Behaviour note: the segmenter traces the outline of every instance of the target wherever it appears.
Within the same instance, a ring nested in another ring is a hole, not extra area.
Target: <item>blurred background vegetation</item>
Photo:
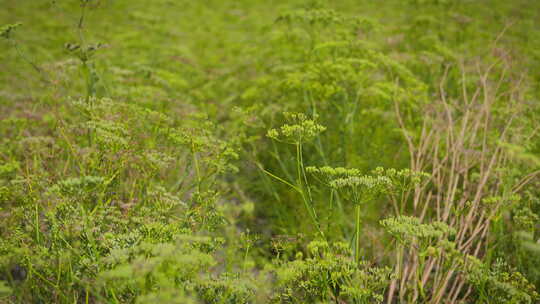
[[[0,21],[2,28],[0,66],[0,303],[185,303],[447,303],[535,303],[534,286],[540,287],[540,178],[540,1],[392,0],[287,1],[81,0],[3,0]],[[403,204],[397,208],[385,194],[369,198],[357,209],[348,192],[326,187],[304,172],[306,166],[355,168],[364,175],[379,167],[425,171],[433,176],[427,183],[399,189]],[[266,136],[269,130],[288,124],[309,133],[306,124],[320,124],[326,130],[289,145]],[[290,112],[305,114],[305,119],[291,118]],[[412,284],[399,280],[410,274]],[[396,217],[382,225],[381,219]]]

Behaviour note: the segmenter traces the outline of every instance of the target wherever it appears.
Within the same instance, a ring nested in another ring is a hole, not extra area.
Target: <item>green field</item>
[[[389,303],[540,303],[540,170],[540,1],[528,0],[275,0],[199,1],[173,0],[0,0],[0,251],[0,303]]]

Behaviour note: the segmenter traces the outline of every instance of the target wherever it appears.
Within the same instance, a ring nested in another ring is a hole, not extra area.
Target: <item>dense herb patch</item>
[[[540,284],[540,100],[540,4],[533,1],[368,0],[316,1],[311,0],[267,1],[251,0],[229,1],[114,0],[24,1],[6,0],[0,13],[0,70],[0,277],[0,303],[537,303]]]

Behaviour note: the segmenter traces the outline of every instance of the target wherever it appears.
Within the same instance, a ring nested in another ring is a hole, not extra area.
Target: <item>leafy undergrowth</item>
[[[368,0],[218,1],[125,0],[5,1],[0,12],[0,70],[0,191],[0,303],[538,303],[540,283],[540,125],[540,4],[535,1]]]

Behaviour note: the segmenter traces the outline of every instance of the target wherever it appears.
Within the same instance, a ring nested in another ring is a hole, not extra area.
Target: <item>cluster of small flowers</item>
[[[7,163],[0,164],[0,178],[12,175],[14,175],[20,167],[20,163],[16,161],[13,161],[9,162],[5,162]]]
[[[490,196],[482,199],[482,204],[490,208],[504,202],[508,204],[509,205],[513,203],[518,203],[521,198],[519,195],[515,194],[516,195],[504,196]]]
[[[498,299],[492,303],[535,303],[540,299],[540,295],[536,292],[534,284],[530,283],[522,274],[514,270],[502,259],[498,259],[491,265],[486,264],[481,260],[471,255],[464,255],[462,254],[457,256],[455,260],[461,269],[464,269],[465,279],[472,285],[487,294]]]
[[[353,176],[341,178],[338,178],[330,182],[330,186],[335,189],[344,188],[355,188],[362,187],[373,190],[379,189],[383,189],[391,185],[391,181],[388,177],[382,176],[371,176],[366,175],[362,176]]]
[[[151,166],[156,169],[164,169],[168,167],[168,165],[172,163],[175,159],[174,157],[165,153],[158,151],[150,151],[148,152],[144,152],[143,154],[144,158],[148,161]]]
[[[393,168],[385,169],[381,167],[378,167],[371,172],[378,176],[385,176],[392,180],[393,183],[397,186],[405,187],[411,185],[415,185],[419,184],[423,181],[430,178],[430,174],[420,171],[414,171],[407,168],[406,169],[398,170]]]
[[[56,184],[48,189],[48,193],[55,193],[60,194],[66,196],[74,196],[84,194],[85,191],[95,190],[96,188],[106,186],[106,182],[105,178],[98,176],[83,176],[75,178],[70,178],[60,181]]]
[[[129,139],[128,128],[123,124],[112,121],[104,120],[92,120],[85,123],[85,127],[91,131],[95,132],[95,140],[99,143],[101,148],[127,148],[129,145]]]
[[[89,59],[93,56],[95,52],[105,47],[106,47],[106,45],[102,43],[98,43],[90,44],[84,47],[79,44],[75,43],[66,43],[64,46],[67,51],[74,54],[78,57],[83,61],[87,61]]]
[[[536,223],[538,223],[540,219],[540,217],[536,214],[528,207],[524,207],[519,209],[518,209],[514,212],[513,219],[515,221],[516,225],[517,226],[526,231],[534,231],[534,226],[535,228]]]
[[[336,167],[336,168],[328,166],[318,167],[310,166],[306,168],[307,173],[316,174],[321,176],[330,178],[343,177],[359,176],[360,174],[360,170],[353,168]]]
[[[445,235],[455,235],[456,230],[445,223],[436,221],[429,224],[422,224],[420,218],[414,217],[400,215],[400,216],[385,219],[381,221],[381,225],[391,234],[398,239],[404,241],[409,240],[412,238],[418,238],[425,239],[440,238]]]
[[[309,10],[296,10],[287,12],[281,15],[276,21],[283,21],[289,23],[295,22],[311,24],[321,24],[325,25],[332,24],[339,24],[343,23],[347,20],[345,17],[333,10],[325,9],[313,9]]]
[[[267,133],[267,137],[282,142],[292,144],[299,144],[312,139],[327,129],[323,126],[316,123],[315,120],[309,119],[304,114],[298,113],[285,113],[286,118],[293,124],[285,124],[278,129],[270,129]]]
[[[0,37],[2,37],[6,39],[9,39],[13,30],[22,25],[21,23],[16,23],[14,24],[7,24],[1,27],[0,28]]]
[[[382,303],[384,291],[391,277],[392,268],[381,268],[373,267],[366,262],[357,262],[349,255],[350,249],[347,243],[339,242],[313,241],[308,244],[306,257],[301,251],[297,254],[295,260],[282,262],[276,267],[271,270],[276,278],[276,284],[279,290],[274,297],[272,303],[292,302],[297,303],[328,303],[336,301],[342,303]],[[340,289],[330,296],[326,290],[339,285]]]

